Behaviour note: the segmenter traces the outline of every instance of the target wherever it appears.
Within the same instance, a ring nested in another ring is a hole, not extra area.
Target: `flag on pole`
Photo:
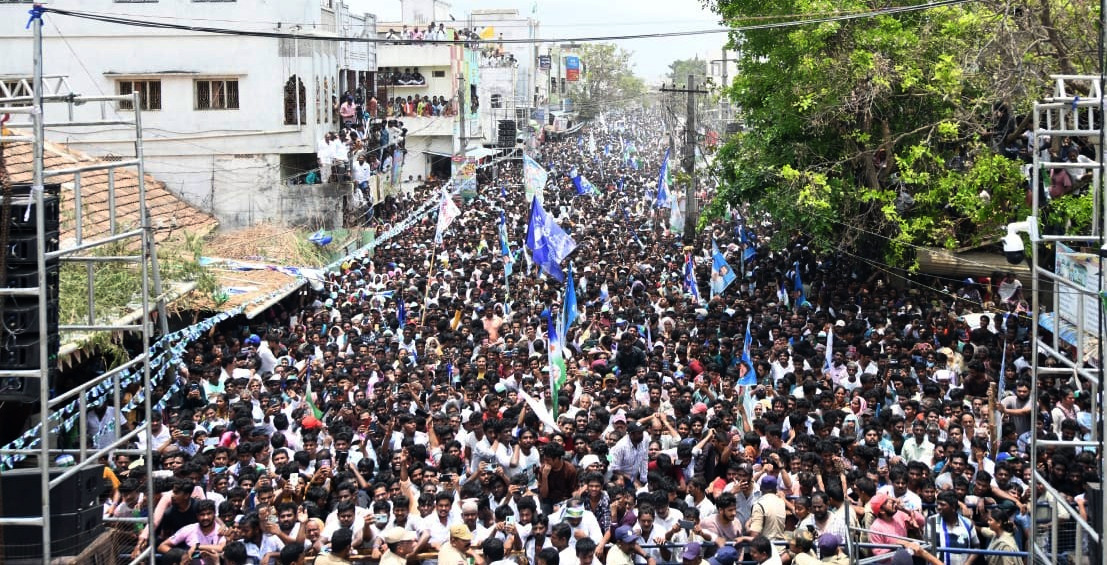
[[[550,386],[552,397],[552,416],[556,420],[558,412],[558,398],[560,389],[566,381],[567,369],[562,350],[562,338],[559,334],[554,320],[555,316],[550,315],[547,319],[548,325],[548,354],[550,382]]]
[[[324,412],[318,408],[315,402],[312,387],[312,380],[308,374],[305,395],[305,400],[314,417],[321,420],[324,414]]]
[[[997,389],[997,400],[999,400],[1006,387],[1005,377],[1006,355],[1007,343],[1005,339],[1003,343],[1003,350],[1001,358],[1001,363],[999,369],[999,375]]]
[[[595,138],[594,133],[590,133],[590,136],[588,144],[588,148],[589,152],[593,154],[597,152],[597,146]]]
[[[805,296],[804,288],[801,276],[801,270],[798,261],[794,263],[795,278],[794,276],[794,286],[793,290],[799,293],[795,302],[795,306],[797,309],[808,303]]]
[[[503,258],[505,271],[505,278],[510,277],[513,271],[513,258],[511,253],[507,234],[505,214],[501,210],[500,217],[499,232],[501,252]]]
[[[578,311],[576,291],[573,275],[572,264],[570,263],[567,277],[564,297],[562,303],[564,320],[563,331],[567,333],[569,329],[578,316]]]
[[[398,298],[397,305],[397,318],[399,327],[399,331],[402,331],[406,321],[406,307],[402,291]]]
[[[529,156],[524,156],[524,171],[525,193],[527,200],[537,197],[542,202],[544,198],[544,189],[548,179],[548,171]]]
[[[999,376],[994,402],[1000,402],[1006,386],[1005,378],[1006,356],[1007,343],[1004,339],[1003,346],[1003,352],[1001,358],[1001,363],[999,369]],[[1002,437],[1003,425],[1003,412],[997,409],[993,411],[994,417],[994,424],[996,431],[998,437]],[[1006,324],[1006,317],[1003,323]]]
[[[669,185],[668,171],[669,151],[667,148],[660,170],[657,186],[657,191],[655,207],[660,208],[664,208],[670,206],[669,195]]]
[[[725,290],[737,277],[727,262],[724,255],[720,251],[716,243],[713,238],[712,243],[712,272],[710,285],[712,298],[723,293]]]
[[[404,160],[405,153],[398,148],[394,150],[392,163],[391,178],[391,184],[397,187],[400,183],[401,171]]]
[[[832,360],[833,360],[834,326],[832,323],[827,330],[827,335],[825,357],[823,371],[830,371],[833,366]]]
[[[685,216],[684,212],[685,200],[684,195],[679,195],[670,199],[670,204],[669,227],[672,232],[680,234],[684,233]]]
[[[436,228],[436,233],[434,242],[436,246],[441,244],[443,239],[444,233],[449,226],[461,213],[459,209],[448,192],[444,191],[442,199],[439,208],[438,220]]]
[[[564,274],[560,267],[560,263],[576,248],[576,243],[554,220],[543,208],[537,197],[533,197],[526,241],[526,246],[530,251],[534,262],[548,275],[560,281],[564,281]]]
[[[739,376],[737,384],[743,386],[755,386],[758,382],[752,361],[751,352],[752,339],[751,326],[752,316],[747,317],[747,324],[739,369]]]
[[[597,192],[595,186],[584,176],[579,174],[571,178],[576,189],[578,195],[585,195]]]
[[[684,283],[685,291],[691,293],[697,302],[703,302],[700,294],[695,276],[694,262],[691,253],[686,254],[686,260],[684,270]]]

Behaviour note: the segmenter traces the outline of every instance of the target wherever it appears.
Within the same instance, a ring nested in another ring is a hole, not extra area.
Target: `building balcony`
[[[403,122],[403,127],[407,129],[407,134],[409,137],[416,136],[453,136],[455,127],[457,123],[457,117],[436,116],[434,117],[406,117],[396,118]]]
[[[450,67],[452,59],[451,45],[428,43],[405,45],[383,43],[378,45],[378,67],[405,68]]]

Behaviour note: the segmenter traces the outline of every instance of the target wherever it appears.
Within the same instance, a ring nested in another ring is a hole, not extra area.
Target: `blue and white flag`
[[[562,302],[563,310],[564,322],[562,326],[562,340],[564,345],[565,336],[573,323],[578,318],[578,311],[576,291],[573,275],[572,264],[570,264],[566,284],[564,297]]]
[[[577,175],[572,178],[572,180],[578,195],[585,195],[597,192],[595,187],[587,178],[582,175]]]
[[[548,275],[560,281],[564,281],[564,274],[559,265],[576,247],[576,242],[555,222],[553,217],[546,212],[536,197],[533,197],[526,241],[526,246],[531,253],[533,261]]]
[[[722,294],[725,290],[737,277],[727,262],[724,255],[722,254],[713,239],[712,244],[712,266],[711,281],[710,285],[712,298]]]
[[[691,293],[697,302],[702,302],[702,299],[695,276],[693,257],[690,253],[686,255],[686,260],[684,268],[684,283],[685,291]]]
[[[794,288],[793,290],[799,293],[795,302],[795,306],[797,309],[805,305],[809,305],[805,296],[805,292],[801,276],[801,270],[798,261],[794,263],[795,278],[794,276]]]
[[[752,337],[751,326],[752,316],[748,316],[746,329],[741,357],[741,363],[739,366],[739,377],[736,384],[742,386],[755,386],[757,383],[757,378],[752,359],[751,353]]]
[[[404,299],[402,294],[398,298],[397,313],[397,317],[399,325],[399,329],[402,331],[406,321],[406,307]]]
[[[504,263],[505,273],[505,277],[510,277],[513,271],[513,257],[510,250],[506,227],[506,221],[504,213],[501,211],[500,216],[499,235],[500,239],[501,253]]]
[[[669,151],[667,148],[661,167],[658,179],[656,201],[655,206],[658,208],[665,208],[670,206],[669,188],[670,187],[668,175]]]
[[[536,196],[541,202],[544,198],[544,189],[548,179],[548,171],[529,156],[524,156],[524,170],[525,192],[526,198],[529,200]]]

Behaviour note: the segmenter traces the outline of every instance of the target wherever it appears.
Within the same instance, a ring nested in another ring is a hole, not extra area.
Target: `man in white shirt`
[[[280,344],[275,334],[269,334],[263,342],[262,340],[258,346],[258,354],[260,361],[260,365],[259,369],[261,373],[269,373],[273,372],[278,363],[277,359],[271,348],[276,347]]]
[[[369,183],[371,176],[371,167],[366,161],[365,154],[358,155],[357,161],[353,166],[353,177],[355,185],[357,188],[367,192],[369,187]]]
[[[641,425],[636,422],[631,422],[627,427],[627,435],[620,439],[610,452],[611,463],[609,469],[611,473],[621,473],[627,476],[640,485],[646,484],[649,439]]]
[[[150,442],[153,450],[158,450],[163,446],[172,440],[170,430],[162,422],[162,414],[158,411],[154,411],[150,416],[148,434],[139,434],[136,441],[138,450],[145,450],[147,438],[152,438]]]
[[[317,157],[320,170],[320,182],[325,183],[329,182],[332,168],[334,163],[334,151],[331,145],[332,141],[336,141],[334,134],[328,131],[324,136],[317,144]]]
[[[923,420],[916,420],[911,423],[912,435],[906,439],[901,449],[902,458],[909,462],[916,461],[920,461],[930,466],[932,462],[934,450],[934,446],[928,439],[925,433],[926,425]]]

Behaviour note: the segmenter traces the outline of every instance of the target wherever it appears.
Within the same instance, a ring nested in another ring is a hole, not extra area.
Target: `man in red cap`
[[[907,538],[909,529],[921,530],[926,518],[916,510],[907,511],[899,499],[893,498],[884,493],[878,493],[870,501],[870,507],[876,519],[871,527],[870,542],[876,544],[915,545]],[[872,550],[875,556],[892,551],[886,548],[877,548]]]

